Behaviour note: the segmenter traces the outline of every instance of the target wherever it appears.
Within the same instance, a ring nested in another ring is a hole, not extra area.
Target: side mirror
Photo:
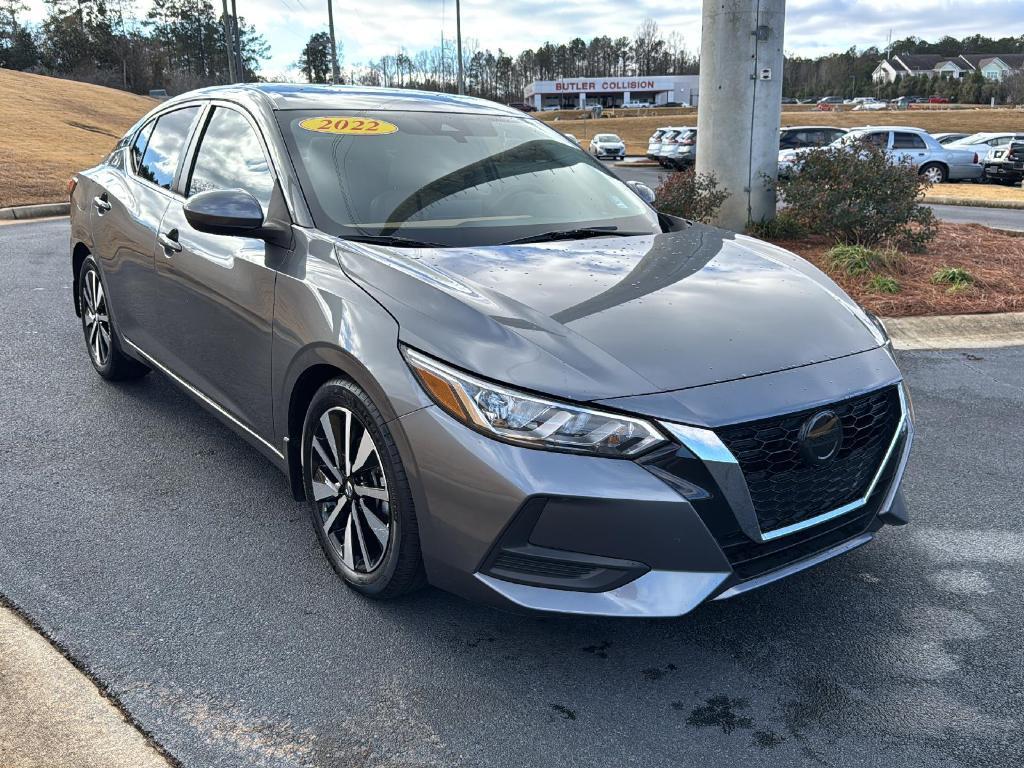
[[[655,191],[645,184],[637,181],[628,181],[627,184],[643,201],[649,205],[653,205],[656,199],[656,195]]]
[[[187,221],[195,230],[211,234],[256,237],[261,237],[264,223],[264,215],[261,205],[253,195],[243,190],[211,190],[199,193],[188,199],[184,206],[184,214]]]

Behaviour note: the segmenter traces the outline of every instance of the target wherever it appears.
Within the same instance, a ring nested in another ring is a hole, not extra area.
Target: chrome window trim
[[[284,454],[259,434],[249,427],[211,398],[193,385],[183,379],[143,350],[136,344],[126,337],[122,336],[122,340],[149,364],[159,370],[211,408],[258,441],[280,459],[284,461]]]
[[[908,459],[913,436],[913,426],[908,416],[908,407],[903,383],[896,384],[901,412],[892,440],[864,496],[840,507],[785,527],[769,531],[763,531],[757,518],[745,479],[737,459],[713,430],[665,422],[659,422],[672,436],[707,465],[709,471],[721,487],[743,531],[755,541],[771,541],[848,514],[864,506],[874,491],[901,438],[907,435],[893,481],[879,511],[885,512],[891,505]],[[736,478],[737,472],[742,481],[742,489]],[[727,471],[734,466],[736,471]]]

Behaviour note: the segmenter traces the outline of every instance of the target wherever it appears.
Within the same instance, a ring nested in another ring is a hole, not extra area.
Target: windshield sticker
[[[300,121],[299,126],[308,131],[332,134],[355,135],[384,135],[398,132],[398,127],[391,123],[379,120],[345,116],[324,116],[310,118]]]

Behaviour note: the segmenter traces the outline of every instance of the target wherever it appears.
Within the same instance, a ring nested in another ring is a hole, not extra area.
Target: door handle
[[[110,211],[112,207],[106,198],[106,192],[104,194],[93,198],[93,205],[100,214]]]
[[[159,242],[163,247],[167,256],[170,252],[181,252],[182,246],[178,241],[178,229],[173,229],[166,233],[160,233],[158,237]]]

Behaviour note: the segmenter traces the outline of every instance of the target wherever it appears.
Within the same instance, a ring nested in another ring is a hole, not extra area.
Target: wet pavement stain
[[[671,672],[675,671],[677,668],[675,665],[670,663],[664,667],[664,669],[656,667],[647,668],[641,671],[645,680],[652,681],[656,681],[661,679]]]
[[[604,641],[598,644],[587,646],[581,649],[583,652],[592,654],[600,658],[608,658],[607,649],[613,644],[609,641]]]
[[[576,711],[557,703],[552,703],[551,708],[557,712],[563,719],[575,721],[577,718]]]
[[[770,730],[758,730],[753,732],[754,741],[763,749],[769,749],[780,745],[786,741],[786,738]]]
[[[749,707],[746,699],[732,699],[726,696],[716,696],[705,700],[705,705],[693,709],[687,719],[687,724],[696,727],[720,727],[724,733],[728,734],[737,729],[750,729],[754,726],[751,717],[738,715],[735,710],[741,710]],[[684,710],[686,705],[681,702],[672,702],[672,708],[679,710]]]

